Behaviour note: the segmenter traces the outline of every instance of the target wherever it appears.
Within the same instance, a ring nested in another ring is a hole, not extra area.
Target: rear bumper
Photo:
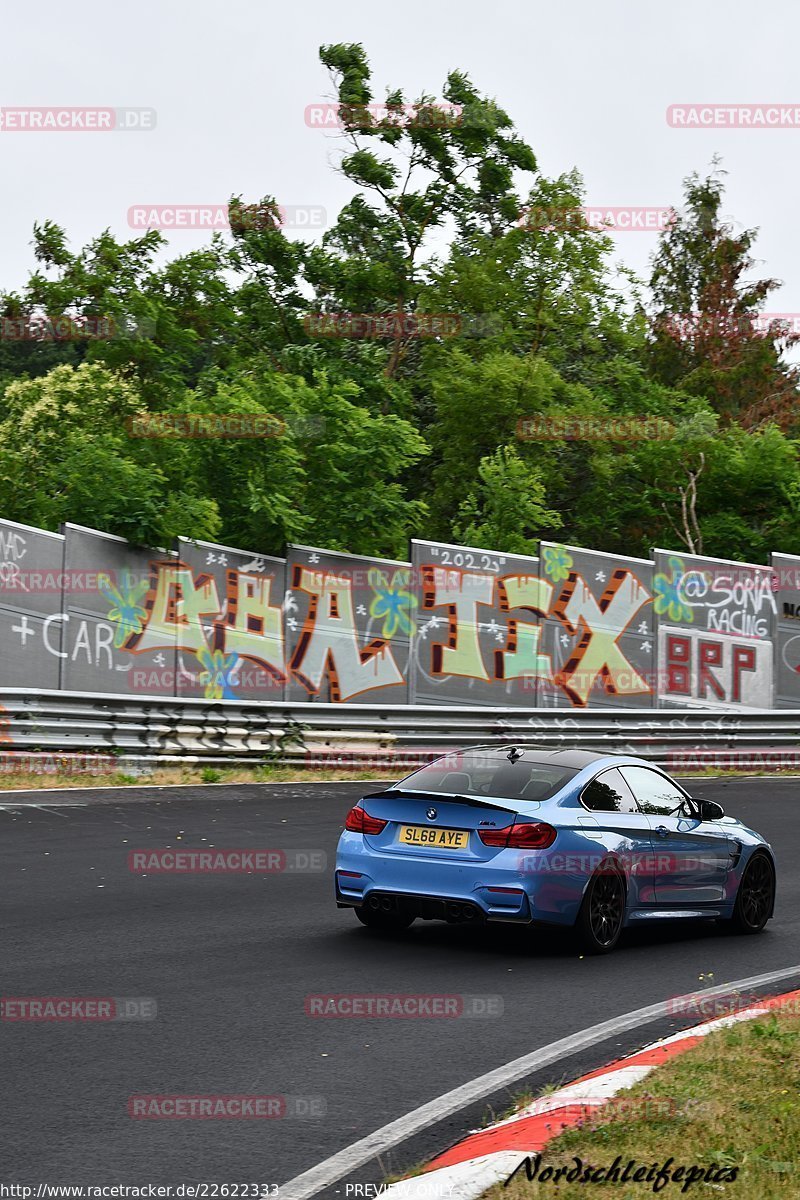
[[[336,888],[337,907],[368,908],[377,911],[391,912],[428,920],[441,920],[453,924],[468,924],[477,925],[493,922],[531,924],[533,920],[527,896],[522,892],[490,895],[487,900],[477,895],[470,899],[385,890],[377,887],[368,887],[358,896],[340,887],[337,873]]]
[[[413,913],[425,919],[449,919],[446,904],[468,905],[478,909],[481,919],[489,921],[570,926],[575,922],[586,882],[584,878],[542,874],[535,869],[538,852],[522,852],[511,849],[499,850],[485,861],[460,858],[445,861],[427,853],[409,854],[374,850],[363,836],[345,831],[341,836],[337,853],[335,878],[337,902],[342,906],[359,907],[367,902],[373,891],[381,896],[404,897],[404,902],[420,905],[420,911]]]

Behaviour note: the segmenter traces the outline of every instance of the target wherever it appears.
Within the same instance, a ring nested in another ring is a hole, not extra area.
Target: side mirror
[[[694,798],[692,802],[698,812],[699,819],[705,821],[716,821],[722,819],[725,815],[724,809],[719,803],[704,799]]]

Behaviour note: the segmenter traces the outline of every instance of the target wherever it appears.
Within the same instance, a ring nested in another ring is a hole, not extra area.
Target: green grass
[[[385,767],[313,769],[302,766],[280,766],[269,764],[254,766],[220,767],[197,764],[189,766],[154,766],[152,770],[142,774],[133,775],[122,770],[95,774],[89,771],[75,772],[57,770],[52,772],[4,771],[0,773],[0,791],[45,788],[113,787],[179,784],[307,782],[384,780],[389,781],[403,778],[410,773],[409,767],[392,770]],[[691,773],[693,778],[742,778],[743,772],[710,768],[704,771]]]
[[[195,785],[218,783],[259,783],[347,781],[384,780],[400,779],[407,771],[388,771],[371,768],[358,771],[318,770],[299,767],[264,765],[251,767],[245,766],[226,768],[195,764],[186,767],[176,766],[156,767],[144,774],[134,775],[121,770],[96,774],[86,770],[79,773],[59,770],[48,772],[0,772],[0,791],[7,791],[43,788],[117,787],[178,784]]]
[[[543,1152],[540,1168],[575,1167],[575,1157],[597,1168],[610,1166],[616,1157],[647,1167],[673,1159],[672,1165],[738,1168],[734,1182],[693,1183],[683,1192],[685,1181],[669,1182],[657,1194],[666,1197],[688,1195],[694,1198],[727,1196],[743,1200],[797,1200],[800,1196],[800,1020],[794,1015],[776,1014],[742,1023],[709,1035],[695,1048],[655,1069],[639,1084],[591,1114],[591,1119],[557,1136]],[[576,1200],[593,1195],[613,1195],[623,1200],[653,1195],[653,1182],[598,1183],[528,1181],[522,1171],[506,1188],[499,1184],[485,1192],[482,1200],[519,1200],[535,1196],[552,1196],[562,1200]]]

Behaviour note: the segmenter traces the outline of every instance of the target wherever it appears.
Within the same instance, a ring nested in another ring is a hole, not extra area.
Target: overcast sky
[[[666,206],[680,202],[681,179],[692,170],[704,171],[717,151],[729,173],[726,212],[741,225],[761,227],[756,249],[762,272],[785,281],[770,310],[800,313],[800,247],[797,230],[800,128],[680,129],[667,124],[667,106],[684,103],[800,104],[797,62],[800,9],[790,0],[755,5],[729,0],[678,0],[659,6],[626,0],[563,3],[406,0],[402,3],[302,0],[283,4],[238,0],[140,0],[135,4],[65,4],[58,0],[41,0],[36,4],[6,6],[0,41],[0,106],[123,106],[157,110],[157,127],[149,133],[0,132],[4,217],[0,230],[0,289],[19,288],[33,264],[30,244],[33,221],[50,218],[66,227],[74,250],[107,226],[119,239],[133,236],[127,213],[133,205],[223,204],[232,193],[251,201],[273,193],[281,204],[323,207],[331,221],[352,190],[332,169],[338,154],[336,137],[306,125],[305,107],[330,95],[330,83],[316,53],[323,42],[361,41],[373,64],[376,96],[399,84],[410,97],[426,91],[439,97],[447,71],[458,67],[507,110],[549,176],[577,166],[586,180],[588,204],[600,206]],[[642,273],[657,242],[654,232],[624,232],[614,236],[618,257]],[[170,234],[171,253],[201,245],[207,236],[187,231]]]

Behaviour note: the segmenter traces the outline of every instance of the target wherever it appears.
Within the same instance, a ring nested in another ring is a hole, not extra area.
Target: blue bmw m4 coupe
[[[335,882],[338,907],[352,907],[362,924],[387,931],[408,928],[416,918],[461,923],[499,922],[574,927],[586,952],[600,954],[613,950],[624,927],[652,920],[713,918],[729,922],[742,933],[759,933],[774,912],[775,866],[771,847],[761,836],[726,814],[716,802],[694,798],[659,768],[640,758],[575,750],[553,751],[508,745],[469,748],[440,757],[390,788],[368,794],[348,813],[337,851]]]

